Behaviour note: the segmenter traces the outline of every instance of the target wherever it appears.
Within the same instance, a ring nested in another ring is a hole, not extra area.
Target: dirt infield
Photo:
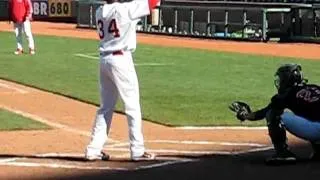
[[[291,179],[299,179],[308,175],[308,179],[318,179],[320,172],[318,171],[319,163],[304,164],[303,162],[297,165],[271,169],[263,165],[263,159],[265,155],[270,153],[270,145],[266,129],[198,128],[190,129],[184,128],[170,128],[144,121],[143,125],[146,142],[146,146],[149,150],[158,154],[157,160],[148,162],[134,163],[128,161],[127,124],[124,116],[120,114],[114,114],[109,143],[105,148],[112,156],[112,160],[107,162],[83,162],[82,155],[85,146],[89,140],[92,121],[97,107],[67,98],[14,83],[0,80],[0,107],[19,114],[23,115],[50,125],[54,129],[45,131],[26,131],[0,132],[2,143],[0,150],[0,179],[89,179],[98,178],[119,179],[208,179],[233,179],[237,178],[256,179],[282,178]],[[279,56],[300,57],[312,59],[320,59],[320,46],[309,44],[278,44],[252,43],[224,41],[181,39],[171,37],[144,35],[139,34],[138,41],[142,43],[155,44],[160,43],[179,47],[182,43],[185,47]],[[95,31],[75,29],[75,25],[33,22],[33,33],[41,34],[96,39]],[[306,143],[289,135],[289,143],[297,146],[293,149],[304,158],[309,154],[311,148],[301,149]],[[0,30],[11,31],[11,26],[5,23],[0,23]]]

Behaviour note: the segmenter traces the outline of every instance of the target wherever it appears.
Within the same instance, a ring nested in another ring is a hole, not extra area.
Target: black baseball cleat
[[[286,150],[280,151],[275,154],[269,158],[266,159],[265,162],[268,165],[279,165],[292,164],[296,163],[297,160],[296,155],[287,149]]]
[[[95,155],[85,155],[85,160],[88,161],[95,161],[99,160],[106,161],[110,160],[110,155],[103,152],[99,153],[101,154]]]

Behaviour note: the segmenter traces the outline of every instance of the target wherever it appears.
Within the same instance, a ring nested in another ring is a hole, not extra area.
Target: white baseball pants
[[[131,157],[141,156],[145,152],[142,128],[142,124],[140,104],[139,86],[131,52],[122,52],[124,53],[115,55],[111,54],[100,56],[100,88],[101,106],[97,112],[91,135],[91,141],[86,149],[86,155],[90,156],[99,155],[103,148],[108,136],[111,125],[113,111],[119,95],[123,101],[129,129],[129,136]]]
[[[29,20],[27,20],[22,23],[14,23],[14,29],[16,37],[17,47],[17,49],[23,49],[22,44],[22,37],[23,31],[26,35],[27,41],[28,41],[28,45],[30,49],[34,49],[34,41],[31,29],[31,24]]]

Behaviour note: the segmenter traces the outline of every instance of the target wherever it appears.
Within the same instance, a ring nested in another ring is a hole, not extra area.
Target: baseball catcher
[[[306,79],[304,79],[301,66],[297,64],[286,64],[279,67],[276,72],[274,84],[278,91],[271,99],[271,102],[265,107],[252,113],[250,106],[244,102],[238,101],[232,102],[229,107],[229,109],[235,112],[237,118],[241,121],[247,120],[252,121],[261,120],[265,118],[267,122],[268,131],[276,153],[271,157],[266,159],[266,163],[296,162],[296,155],[290,151],[287,144],[286,130],[298,137],[310,142],[313,148],[313,153],[311,156],[311,160],[320,161],[320,85],[308,84]]]

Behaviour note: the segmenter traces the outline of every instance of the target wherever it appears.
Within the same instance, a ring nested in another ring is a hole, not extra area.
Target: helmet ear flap
[[[293,77],[294,85],[297,85],[303,82],[303,74],[301,65],[297,65],[293,72],[292,73]]]
[[[279,75],[276,74],[274,77],[274,84],[275,86],[279,91],[280,87],[280,79]]]
[[[301,71],[302,71],[302,69],[301,65],[298,64],[297,67],[298,70]]]

